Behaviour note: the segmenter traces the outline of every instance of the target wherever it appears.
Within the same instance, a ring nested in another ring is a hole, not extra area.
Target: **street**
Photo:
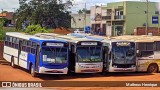
[[[96,74],[84,74],[66,75],[41,75],[35,78],[30,75],[28,71],[19,67],[15,68],[10,67],[8,64],[3,64],[5,65],[0,64],[1,71],[0,74],[0,81],[160,81],[160,73],[151,74],[147,73],[109,73],[105,75],[101,75],[100,73]],[[144,87],[139,87],[141,88],[135,87],[102,87],[78,87],[77,89],[83,90],[87,90],[102,89],[102,90],[109,89],[115,90],[124,89],[122,90],[126,89],[133,90],[137,89],[142,90],[144,89],[145,90],[153,89],[153,88]],[[76,87],[56,87],[53,89],[67,90],[75,90],[75,88]],[[160,88],[154,88],[155,89],[157,90]],[[53,88],[46,88],[48,89],[52,89]]]

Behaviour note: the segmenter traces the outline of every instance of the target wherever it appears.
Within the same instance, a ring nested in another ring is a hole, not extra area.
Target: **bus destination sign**
[[[117,42],[117,44],[116,42],[117,46],[130,46],[130,42]]]
[[[46,43],[46,46],[58,46],[63,47],[65,45],[62,43]]]
[[[98,43],[96,42],[82,42],[81,45],[98,45]]]

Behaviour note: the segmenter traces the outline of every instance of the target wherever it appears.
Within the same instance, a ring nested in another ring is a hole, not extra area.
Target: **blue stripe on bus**
[[[20,58],[20,60],[27,62],[27,60]],[[13,55],[5,53],[4,54],[11,56],[13,56]],[[14,56],[15,58],[19,58],[15,56]]]

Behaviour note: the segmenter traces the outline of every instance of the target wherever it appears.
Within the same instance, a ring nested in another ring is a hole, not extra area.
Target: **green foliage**
[[[0,30],[3,30],[4,20],[2,19],[0,19]]]
[[[71,0],[66,0],[66,3],[64,4],[60,4],[59,5],[58,0],[28,0],[30,1],[26,0],[19,0],[20,7],[16,12],[14,16],[14,20],[15,18],[17,21],[16,25],[17,29],[18,29],[22,27],[22,23],[27,22],[25,21],[30,21],[26,23],[28,24],[26,25],[32,25],[32,24],[36,25],[39,24],[44,27],[50,27],[54,28],[59,27],[66,27],[70,26],[68,24],[70,21],[71,15],[70,17],[70,12],[66,10],[70,9],[70,6],[72,6]]]
[[[48,31],[44,28],[43,28],[39,25],[30,25],[26,28],[25,33],[27,33],[33,35],[33,34],[40,33],[47,33]]]
[[[7,32],[15,32],[15,28],[11,27],[4,27],[3,30],[0,30],[0,40],[4,40],[5,34]]]
[[[0,22],[3,22],[1,23],[3,26],[7,26],[7,24],[9,20],[6,18],[0,18]]]

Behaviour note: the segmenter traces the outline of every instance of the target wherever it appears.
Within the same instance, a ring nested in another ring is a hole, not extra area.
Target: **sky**
[[[107,3],[111,2],[126,1],[147,1],[145,0],[74,0],[73,3],[74,7],[73,5],[72,11],[75,12],[80,9],[84,8],[85,6],[86,5],[84,4],[85,2],[87,7],[89,10],[90,6],[107,4]],[[14,8],[18,9],[19,7],[19,0],[0,0],[0,11],[1,13],[2,9],[6,11],[14,11],[14,9],[12,8]],[[160,0],[148,0],[151,1],[156,2],[160,2]]]

